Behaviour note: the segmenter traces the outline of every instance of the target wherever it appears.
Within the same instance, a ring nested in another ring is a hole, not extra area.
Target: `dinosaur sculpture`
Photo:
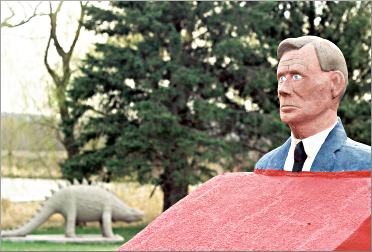
[[[30,221],[17,229],[1,231],[1,237],[18,236],[24,236],[30,233],[43,223],[48,220],[50,216],[56,213],[62,214],[65,220],[65,237],[75,237],[75,227],[77,223],[83,223],[93,221],[100,221],[102,235],[109,238],[114,236],[112,229],[112,222],[118,221],[131,222],[141,220],[144,214],[138,209],[128,207],[124,202],[111,192],[97,185],[89,185],[85,179],[81,185],[75,180],[73,185],[62,188],[56,192],[52,191],[53,195],[45,202],[37,214],[32,217]]]

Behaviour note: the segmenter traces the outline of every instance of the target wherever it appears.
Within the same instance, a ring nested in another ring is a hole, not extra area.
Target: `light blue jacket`
[[[339,118],[336,125],[329,134],[320,149],[313,163],[310,172],[331,172],[346,171],[371,170],[371,147],[367,145],[357,142],[348,138],[340,119]],[[271,151],[263,156],[256,164],[255,169],[279,170],[283,170],[286,159],[291,143],[291,138],[289,138],[283,145]]]

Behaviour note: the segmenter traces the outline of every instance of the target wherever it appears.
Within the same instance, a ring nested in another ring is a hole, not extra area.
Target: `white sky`
[[[53,114],[53,110],[48,104],[48,84],[52,83],[51,79],[46,70],[43,60],[48,38],[50,26],[48,16],[34,17],[30,22],[15,28],[1,28],[1,112],[25,113],[38,114]],[[79,2],[75,1],[66,1],[63,5],[60,15],[58,15],[57,34],[61,41],[63,47],[67,49],[71,44],[77,25],[76,21],[80,12]],[[23,18],[25,8],[27,13],[32,13],[32,6],[34,6],[39,2],[9,2],[1,1],[1,17],[2,21],[9,16],[8,4],[13,8],[16,14],[10,22],[14,23]],[[89,48],[92,48],[94,42],[104,39],[96,37],[93,32],[88,32],[82,29],[79,39],[74,52],[78,59],[82,59]],[[50,57],[50,61],[52,66],[60,59],[51,44]],[[48,2],[43,2],[39,8],[40,12],[47,13],[49,7]],[[54,6],[59,2],[53,2]]]

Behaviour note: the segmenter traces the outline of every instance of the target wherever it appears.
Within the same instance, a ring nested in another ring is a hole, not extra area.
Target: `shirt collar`
[[[308,137],[304,139],[296,139],[291,131],[291,144],[292,146],[296,146],[300,141],[303,141],[304,148],[307,156],[310,157],[315,158],[322,145],[330,132],[335,126],[337,123],[337,119],[336,122],[330,127],[314,135]]]

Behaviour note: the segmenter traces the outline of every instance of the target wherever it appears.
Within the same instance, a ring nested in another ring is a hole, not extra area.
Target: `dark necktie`
[[[301,172],[305,161],[307,157],[307,156],[304,149],[303,142],[301,141],[296,145],[294,153],[294,162],[292,171],[295,172]]]

